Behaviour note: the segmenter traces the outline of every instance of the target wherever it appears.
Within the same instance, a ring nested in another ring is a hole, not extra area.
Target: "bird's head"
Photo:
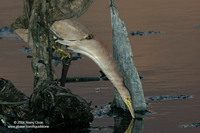
[[[133,107],[131,98],[130,97],[126,97],[126,99],[125,103],[127,106],[131,114],[132,118],[135,118]]]
[[[132,118],[135,118],[133,106],[130,94],[127,89],[125,89],[119,90],[118,88],[118,91],[120,95],[122,98],[122,99],[128,108],[131,114]]]

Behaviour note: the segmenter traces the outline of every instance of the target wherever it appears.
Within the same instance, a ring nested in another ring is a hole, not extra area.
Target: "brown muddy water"
[[[165,34],[158,34],[139,36],[129,36],[131,43],[136,66],[140,75],[145,76],[142,81],[145,97],[165,95],[190,95],[194,98],[184,100],[154,101],[156,102],[146,101],[149,103],[148,110],[155,113],[151,115],[147,115],[144,121],[143,133],[200,133],[200,127],[179,128],[179,126],[187,124],[196,123],[200,123],[200,34],[200,28],[196,26],[200,24],[200,0],[121,0],[117,0],[117,5],[121,19],[125,22],[128,32],[137,31],[141,31],[145,32],[152,31],[161,31]],[[18,50],[28,45],[22,41],[4,38],[0,40],[0,77],[11,80],[17,88],[21,90],[29,96],[32,92],[33,76],[30,64],[30,59],[26,58],[26,55]],[[112,34],[110,18],[109,0],[105,1],[99,0],[95,0],[90,9],[82,16],[78,19],[84,24],[99,38],[106,43],[110,51],[112,51]],[[105,82],[70,83],[65,86],[69,88],[75,93],[80,95],[92,102],[92,106],[99,105],[104,105],[112,101],[113,97],[113,86],[109,81]],[[9,26],[21,13],[23,6],[23,0],[0,0],[0,27]],[[69,76],[95,76],[99,75],[99,69],[90,59],[86,58],[73,62],[70,69]],[[97,118],[93,121],[92,126],[99,127],[105,127],[114,126],[114,122],[113,118],[107,117]],[[90,131],[93,133],[112,133],[113,129],[109,128],[101,131],[96,130]],[[104,88],[97,93],[94,88]],[[57,74],[59,75],[61,67],[57,67]]]

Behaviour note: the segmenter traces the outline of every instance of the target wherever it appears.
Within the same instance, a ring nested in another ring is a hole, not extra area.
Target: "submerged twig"
[[[60,86],[63,86],[64,88],[66,81],[67,77],[66,77],[68,72],[71,61],[71,58],[65,58],[64,60],[63,58],[63,63],[62,74],[60,82]]]

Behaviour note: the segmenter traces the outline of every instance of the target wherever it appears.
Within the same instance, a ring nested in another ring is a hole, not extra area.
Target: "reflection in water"
[[[122,132],[129,133],[143,133],[144,122],[145,118],[146,115],[144,114],[145,115],[140,115],[140,118],[132,119],[125,117],[118,117],[114,118],[115,123],[114,126],[114,133],[124,133]]]
[[[114,119],[114,126],[101,126],[93,127],[89,128],[89,130],[94,131],[111,130],[115,130],[112,132],[117,133],[141,133],[143,132],[144,122],[146,115],[151,114],[153,113],[147,112],[146,112],[143,114],[136,113],[136,119],[132,119],[132,117],[130,117],[130,115],[123,114],[125,113],[118,110],[111,110],[110,104],[106,104],[95,108],[93,111],[94,118],[99,119],[107,116],[108,117],[113,117]]]
[[[127,133],[131,133],[133,129],[134,123],[134,119],[132,119],[126,131],[124,132]]]
[[[145,116],[144,114],[142,117],[143,118],[132,119],[130,116],[129,118],[125,117],[115,117],[114,120],[114,128],[113,126],[109,126],[93,127],[92,127],[88,129],[92,131],[97,130],[95,131],[109,130],[114,129],[113,133],[143,133],[144,124]]]

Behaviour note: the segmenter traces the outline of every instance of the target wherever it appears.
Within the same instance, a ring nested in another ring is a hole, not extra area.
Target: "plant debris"
[[[158,31],[150,31],[146,32],[138,31],[133,31],[129,33],[130,35],[134,36],[138,35],[141,36],[145,35],[158,34],[164,34],[164,32]]]
[[[180,128],[182,128],[195,127],[200,127],[200,123],[191,123],[193,124],[181,125]]]
[[[164,96],[157,96],[147,97],[146,100],[151,101],[161,101],[170,100],[183,99],[188,99],[193,97],[189,95],[166,95]]]
[[[43,123],[39,126],[47,126],[51,129],[54,129],[62,131],[71,132],[79,131],[83,132],[87,131],[91,121],[93,120],[93,116],[91,112],[90,104],[86,100],[79,96],[72,93],[69,89],[59,86],[53,81],[46,80],[36,89],[34,91],[30,98],[24,95],[21,91],[17,90],[11,82],[7,80],[1,78],[0,81],[0,132],[8,132],[13,130],[7,127],[12,126],[25,126],[23,127],[31,126],[29,122],[33,122],[37,121]],[[15,130],[15,131],[24,132],[29,132],[35,129],[28,129],[26,128],[24,129]]]
[[[13,29],[8,27],[3,27],[1,28],[0,29],[0,38],[11,38],[9,39],[13,38],[17,40],[21,40],[22,39],[15,34]]]

